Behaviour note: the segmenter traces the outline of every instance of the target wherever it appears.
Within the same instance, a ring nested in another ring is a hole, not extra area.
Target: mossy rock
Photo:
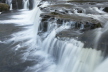
[[[0,12],[5,11],[9,11],[10,7],[9,5],[4,3],[0,3]]]

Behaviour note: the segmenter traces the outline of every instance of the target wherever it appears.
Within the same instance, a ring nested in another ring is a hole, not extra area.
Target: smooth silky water
[[[23,9],[17,10],[13,10],[11,0],[7,0],[6,3],[7,3],[11,6],[10,7],[11,12],[2,14],[0,16],[0,49],[1,47],[0,54],[0,72],[108,72],[107,66],[108,64],[108,60],[106,55],[105,57],[105,52],[100,49],[98,49],[100,40],[103,39],[103,34],[104,36],[106,32],[107,34],[107,20],[108,14],[97,8],[89,8],[93,11],[96,11],[96,13],[102,13],[102,15],[91,14],[87,14],[83,13],[79,14],[75,9],[74,13],[80,16],[91,17],[96,19],[99,20],[104,23],[103,27],[104,28],[99,28],[91,31],[94,37],[93,36],[92,43],[94,43],[95,44],[91,47],[86,47],[82,40],[83,39],[69,38],[63,38],[63,40],[60,39],[56,37],[57,34],[65,29],[70,29],[71,27],[70,23],[73,24],[75,23],[70,22],[66,22],[68,23],[63,22],[58,28],[57,24],[58,25],[56,21],[59,20],[55,18],[54,21],[48,21],[48,26],[47,31],[42,34],[43,35],[38,35],[39,29],[41,22],[40,14],[42,13],[37,5],[41,2],[38,0],[33,0],[33,9],[31,10],[29,10],[29,0],[23,0]],[[102,16],[106,18],[105,19],[104,22],[103,22],[101,18]],[[87,36],[92,36],[88,31]],[[83,26],[80,28],[83,29]],[[46,3],[45,7],[47,5]]]

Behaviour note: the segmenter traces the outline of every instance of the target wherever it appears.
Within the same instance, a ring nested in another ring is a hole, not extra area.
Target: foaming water
[[[107,60],[101,64],[99,63],[101,63],[104,58],[103,59],[102,51],[96,49],[98,46],[99,39],[101,38],[102,34],[106,32],[107,30],[107,23],[105,24],[105,28],[99,28],[95,30],[96,37],[94,40],[95,45],[94,48],[84,47],[84,43],[73,38],[64,38],[63,40],[59,38],[56,37],[57,33],[67,29],[71,29],[71,25],[75,23],[73,21],[69,22],[65,22],[65,21],[59,26],[58,27],[57,20],[59,19],[54,18],[54,21],[52,21],[48,20],[48,26],[45,33],[43,33],[41,37],[41,35],[38,35],[38,30],[40,23],[41,20],[40,15],[42,13],[38,7],[37,6],[40,2],[41,1],[34,0],[34,5],[33,10],[28,10],[28,8],[29,0],[23,0],[24,4],[24,8],[23,10],[19,10],[19,14],[16,15],[16,14],[11,15],[10,19],[8,20],[0,20],[0,23],[6,24],[10,24],[13,23],[17,28],[17,26],[22,27],[25,29],[11,34],[10,35],[11,38],[2,40],[0,40],[0,43],[6,44],[10,44],[11,41],[11,45],[9,50],[14,52],[15,56],[17,55],[21,55],[19,56],[20,58],[22,60],[14,63],[18,66],[20,66],[20,63],[22,63],[21,66],[26,65],[26,67],[21,71],[26,72],[68,72],[100,72],[98,68],[103,68],[106,64],[104,63],[107,63]],[[77,10],[73,11],[78,15],[81,16],[94,18],[102,22],[104,22],[100,20],[100,17],[103,15],[87,14],[83,13],[79,14]],[[104,12],[100,10],[96,7],[94,7],[89,9],[91,10],[95,10],[96,13],[100,13],[103,14]],[[107,19],[107,15],[105,18],[105,22]],[[83,26],[80,28],[82,29],[85,27]],[[43,35],[45,35],[44,38],[43,37],[42,39]],[[103,16],[107,14],[105,12],[105,14]],[[27,64],[31,63],[30,64],[30,65]],[[99,65],[100,64],[100,67]]]
[[[11,11],[12,9],[12,0],[6,0],[6,3],[9,4],[10,8]]]
[[[101,55],[101,51],[98,51],[94,49],[88,48],[83,48],[83,44],[81,44],[81,43],[74,40],[73,39],[71,44],[71,42],[67,44],[66,45],[62,50],[61,53],[57,67],[57,70],[55,71],[60,72],[67,72],[67,70],[70,72],[80,72],[78,71],[83,72],[93,72],[93,71],[96,67],[101,61],[102,60]]]
[[[15,52],[15,55],[20,55],[19,58],[20,56],[19,60],[20,58],[20,63],[18,60],[17,64],[18,62],[18,65],[23,64],[20,66],[24,67],[22,65],[26,64],[26,62],[28,63],[23,70],[25,72],[38,72],[36,71],[41,72],[52,72],[50,71],[54,70],[55,65],[52,57],[51,57],[46,53],[40,50],[39,43],[37,45],[36,42],[40,41],[40,39],[37,35],[40,22],[40,16],[41,12],[37,6],[38,5],[40,1],[34,0],[34,5],[33,10],[27,10],[26,7],[27,6],[25,3],[25,8],[22,10],[17,11],[20,13],[16,14],[16,13],[14,14],[13,12],[9,20],[8,19],[6,20],[0,20],[0,23],[5,25],[6,24],[11,24],[11,23],[15,25],[17,28],[17,26],[22,27],[25,29],[20,31],[19,31],[15,33],[13,33],[9,36],[12,37],[3,41],[0,41],[0,43],[6,44],[10,44],[12,41],[12,48],[9,50]],[[31,64],[33,65],[30,65]]]
[[[54,38],[55,34],[55,31],[52,31],[50,35],[44,40],[43,45],[44,51],[49,54],[55,58],[56,66],[54,72],[56,71],[57,72],[80,72],[78,71],[83,72],[93,72],[95,68],[99,65],[103,58],[101,55],[102,54],[100,50],[98,52],[96,49],[88,48],[83,48],[83,46],[84,44],[79,41],[72,39],[71,38],[68,42],[67,40],[65,41],[56,40],[58,39]]]
[[[107,72],[108,70],[107,66],[108,64],[108,59],[106,59],[93,71],[96,72]]]
[[[24,9],[30,9],[28,8],[29,2],[29,0],[23,0],[24,6],[23,5]]]

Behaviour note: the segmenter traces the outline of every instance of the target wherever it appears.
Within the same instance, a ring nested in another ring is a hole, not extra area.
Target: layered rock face
[[[57,36],[65,37],[65,36],[69,37],[73,36],[72,33],[73,32],[78,31],[83,32],[94,29],[98,28],[102,28],[105,22],[107,22],[107,19],[104,20],[106,21],[102,21],[96,18],[97,15],[100,19],[101,17],[105,12],[104,13],[104,9],[107,5],[107,3],[104,4],[106,5],[101,5],[100,3],[92,2],[80,2],[82,3],[78,2],[80,3],[76,2],[62,2],[64,1],[60,2],[62,1],[56,3],[54,2],[47,1],[43,1],[38,5],[40,8],[44,13],[41,14],[42,19],[41,21],[41,25],[40,27],[41,31],[46,32],[48,27],[49,21],[52,21],[56,23],[58,27],[63,26],[61,25],[66,24],[70,25],[70,29],[68,29],[62,32],[60,32],[60,35],[58,32]],[[42,3],[46,3],[44,2],[48,2],[46,6],[42,5]],[[50,4],[52,5],[47,5]]]
[[[101,32],[108,20],[107,17],[108,17],[107,14],[107,2],[77,2],[60,1],[56,2],[47,1],[43,1],[37,6],[40,7],[41,11],[43,12],[40,17],[42,18],[41,20],[40,29],[39,27],[39,32],[38,34],[44,38],[42,39],[46,38],[51,31],[51,30],[55,29],[57,30],[56,37],[57,39],[62,40],[72,39],[73,38],[81,41],[84,42],[85,46],[85,47],[89,47],[94,48],[95,46],[95,40],[97,35],[97,39],[99,35],[97,34],[101,33]],[[100,47],[104,44],[100,44],[98,48],[98,49],[102,49]],[[64,27],[60,30],[59,29],[60,27]],[[43,35],[45,36],[42,36]]]

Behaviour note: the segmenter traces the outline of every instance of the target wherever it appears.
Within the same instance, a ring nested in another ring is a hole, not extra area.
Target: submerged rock
[[[10,7],[9,5],[4,3],[0,3],[0,12],[5,11],[9,11]]]

